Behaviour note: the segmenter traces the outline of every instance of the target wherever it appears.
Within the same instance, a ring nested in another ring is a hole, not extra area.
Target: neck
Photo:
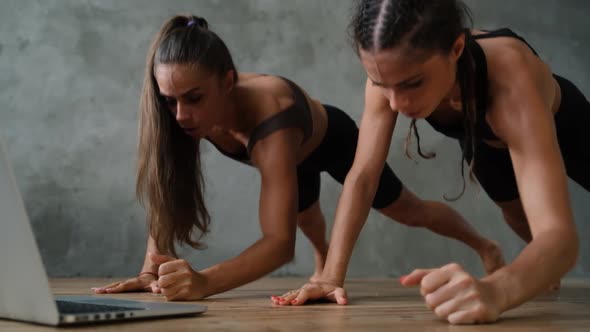
[[[447,97],[449,106],[452,110],[460,112],[463,110],[462,103],[461,89],[458,81],[456,81],[448,96]]]
[[[240,115],[241,113],[237,103],[239,99],[236,92],[237,86],[232,89],[232,90],[227,97],[223,107],[222,111],[224,115],[223,120],[218,125],[214,126],[213,131],[221,132],[225,133],[234,132],[239,132],[242,126],[241,125],[242,123]]]
[[[440,103],[436,110],[439,110],[462,112],[461,89],[457,80],[450,90]]]

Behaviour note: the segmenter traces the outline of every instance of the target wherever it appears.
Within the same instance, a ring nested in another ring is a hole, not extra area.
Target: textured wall
[[[240,70],[281,74],[295,80],[322,101],[340,106],[358,120],[363,102],[364,72],[347,42],[345,29],[349,16],[348,0],[300,0],[288,1],[256,0],[128,1],[84,0],[34,1],[7,0],[0,2],[0,132],[6,142],[48,272],[54,276],[83,276],[132,275],[140,269],[145,247],[144,212],[133,197],[137,107],[145,55],[150,40],[165,18],[176,13],[192,13],[206,17],[215,31],[228,43]],[[525,0],[506,2],[471,0],[477,28],[508,26],[523,34],[557,72],[570,78],[590,96],[590,24],[584,15],[590,8],[586,1]],[[208,250],[200,252],[188,250],[182,252],[200,269],[237,254],[259,237],[257,211],[259,179],[256,171],[227,159],[204,143],[204,161],[208,188],[207,199],[213,218],[213,231],[207,239]],[[402,227],[373,212],[356,247],[349,271],[350,276],[386,276],[404,273],[417,266],[424,267],[443,264],[452,259],[463,263],[473,272],[482,273],[477,256],[461,244],[435,236],[426,231]],[[443,194],[459,191],[459,150],[456,143],[435,133],[427,126],[421,125],[424,147],[437,152],[437,161],[410,161],[403,156],[402,145],[408,126],[407,120],[398,124],[388,160],[410,189],[425,198],[440,200]],[[481,190],[471,186],[463,199],[453,204],[484,234],[500,242],[508,259],[512,259],[523,245],[503,222],[499,212]],[[575,214],[582,240],[581,259],[571,275],[590,277],[589,235],[590,223],[589,194],[571,182]],[[276,271],[277,275],[311,273],[313,262],[310,245],[300,232],[294,262]],[[326,175],[322,179],[321,205],[330,224],[341,187]]]

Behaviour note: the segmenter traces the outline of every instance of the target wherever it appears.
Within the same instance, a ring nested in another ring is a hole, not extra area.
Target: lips
[[[199,132],[198,128],[183,128],[184,133],[189,136],[193,137],[197,137],[199,133]]]
[[[404,115],[408,117],[415,117],[419,115],[420,113],[420,111],[416,111],[412,112],[403,112]]]

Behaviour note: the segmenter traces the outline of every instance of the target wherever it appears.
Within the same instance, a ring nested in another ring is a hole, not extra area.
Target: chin
[[[413,112],[407,112],[401,113],[405,116],[412,119],[421,119],[426,117],[423,111],[417,111]]]
[[[423,119],[427,118],[433,114],[436,109],[436,108],[434,109],[424,109],[422,110],[413,117],[419,119]]]
[[[194,139],[194,140],[198,140],[202,139],[204,135],[198,132],[185,132],[186,135]]]

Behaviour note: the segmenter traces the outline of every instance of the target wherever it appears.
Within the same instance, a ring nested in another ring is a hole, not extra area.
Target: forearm
[[[207,278],[206,296],[217,294],[240,286],[260,278],[275,270],[286,263],[292,260],[294,252],[295,237],[289,240],[270,238],[262,238],[236,257],[206,269],[200,272]]]
[[[483,279],[492,283],[498,290],[501,295],[501,312],[505,311],[518,306],[544,291],[548,289],[550,285],[556,282],[574,266],[578,255],[578,239],[575,232],[554,232],[539,233],[525,248],[512,264],[508,265]]]
[[[344,282],[349,261],[355,244],[368,216],[377,187],[365,179],[358,177],[347,177],[342,193],[339,200],[333,227],[332,228],[330,243],[326,263],[322,275],[323,280],[332,284],[342,286]]]
[[[150,236],[148,238],[146,250],[143,267],[142,266],[141,272],[149,272],[157,274],[158,272],[158,266],[153,263],[150,259],[148,254],[150,253],[157,254],[161,254],[156,245],[156,241]]]

